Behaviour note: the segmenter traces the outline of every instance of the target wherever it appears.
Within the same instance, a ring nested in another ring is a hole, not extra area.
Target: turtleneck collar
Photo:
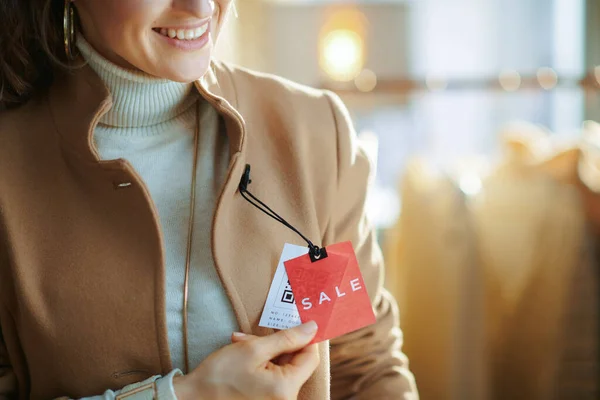
[[[181,83],[155,77],[139,71],[127,70],[112,63],[99,54],[80,34],[77,39],[77,46],[85,60],[102,80],[111,94],[113,105],[108,112],[101,117],[99,123],[107,126],[123,128],[133,128],[146,127],[166,122],[179,116],[191,107],[197,99],[196,92],[192,83]]]

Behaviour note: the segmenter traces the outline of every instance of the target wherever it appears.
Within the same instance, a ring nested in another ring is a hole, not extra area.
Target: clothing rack
[[[321,87],[342,94],[357,94],[361,93],[384,94],[408,94],[414,92],[434,92],[473,90],[496,91],[510,93],[526,90],[542,90],[547,91],[570,88],[580,88],[587,92],[600,92],[600,66],[590,71],[584,77],[562,76],[552,75],[552,70],[547,70],[545,75],[521,75],[516,72],[510,76],[479,79],[446,79],[439,77],[430,77],[426,79],[403,78],[378,80],[371,90],[359,90],[355,82],[342,83],[329,81],[323,82]]]

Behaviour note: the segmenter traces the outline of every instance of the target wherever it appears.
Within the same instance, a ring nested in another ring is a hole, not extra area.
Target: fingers
[[[234,332],[231,336],[231,341],[232,343],[236,343],[245,341],[256,338],[256,336],[254,335],[245,334],[240,332]]]
[[[233,344],[248,341],[257,338],[257,336],[249,334],[245,334],[240,332],[234,332],[232,335],[231,340]],[[294,357],[296,353],[285,353],[271,360],[275,365],[282,366],[288,364]]]
[[[272,335],[258,338],[252,341],[255,352],[254,354],[260,356],[258,362],[265,362],[285,353],[291,353],[302,349],[309,344],[317,332],[317,324],[312,321],[290,329],[280,331]]]
[[[296,353],[287,353],[281,355],[273,361],[279,366],[283,366],[291,362],[291,361],[294,357]]]
[[[289,363],[283,366],[284,369],[294,375],[302,384],[308,380],[319,364],[320,358],[317,345],[313,344],[304,348],[293,356]]]
[[[281,369],[287,377],[295,382],[300,386],[306,382],[314,372],[319,365],[320,359],[317,345],[306,346],[314,337],[317,330],[316,323],[312,322],[294,328],[278,332],[272,335],[264,337],[258,337],[253,335],[234,332],[231,337],[232,343],[244,343],[250,351],[251,357],[261,364],[270,360]]]

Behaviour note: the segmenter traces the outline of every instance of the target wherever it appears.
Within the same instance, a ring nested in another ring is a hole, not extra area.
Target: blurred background
[[[349,107],[358,135],[376,168],[367,210],[377,227],[386,258],[387,285],[399,301],[405,345],[423,399],[598,399],[600,377],[598,344],[600,295],[598,290],[600,215],[600,128],[594,121],[600,121],[600,0],[240,0],[219,44],[218,57],[252,69],[276,74],[304,84],[335,91]]]

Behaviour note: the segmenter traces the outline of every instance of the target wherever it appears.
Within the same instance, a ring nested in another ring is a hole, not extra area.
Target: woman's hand
[[[175,379],[174,384],[178,400],[223,399],[230,400],[245,399],[288,400],[296,399],[301,387],[309,378],[319,364],[319,357],[316,345],[307,346],[316,334],[318,326],[313,321],[291,329],[280,331],[270,336],[260,337],[234,334],[232,338],[233,343],[211,354],[193,371],[186,375]]]

